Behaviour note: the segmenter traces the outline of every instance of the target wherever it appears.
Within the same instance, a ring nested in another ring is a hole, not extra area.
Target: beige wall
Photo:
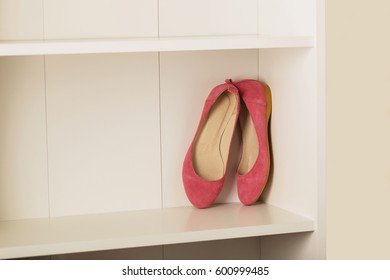
[[[327,204],[327,258],[332,259],[390,259],[390,0],[327,0],[326,20],[327,36]]]

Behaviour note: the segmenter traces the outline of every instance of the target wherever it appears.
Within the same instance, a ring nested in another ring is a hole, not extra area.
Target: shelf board
[[[149,246],[237,238],[311,231],[315,229],[314,221],[270,205],[262,203],[250,207],[235,203],[230,204],[220,204],[208,209],[196,209],[192,207],[184,207],[150,210],[76,216],[24,220],[6,221],[0,222],[0,258],[4,259],[93,251]]]
[[[224,36],[192,37],[146,38],[116,39],[64,40],[47,40],[25,41],[0,41],[0,56],[16,56],[39,55],[83,54],[100,53],[116,53],[139,52],[191,51],[200,50],[246,49],[273,48],[281,48],[310,47],[314,46],[314,38],[310,36],[297,36],[291,37],[275,36],[253,35],[243,35],[241,36]]]

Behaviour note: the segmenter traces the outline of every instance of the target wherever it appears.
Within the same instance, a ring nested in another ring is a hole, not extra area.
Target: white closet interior
[[[0,0],[0,258],[23,258],[41,256],[56,258],[211,258],[315,259],[325,257],[324,178],[325,117],[324,90],[324,0],[142,0]],[[260,203],[248,208],[238,202],[234,178],[239,148],[239,133],[235,134],[226,184],[214,207],[200,210],[191,206],[184,192],[181,177],[183,159],[195,131],[205,99],[214,86],[227,79],[260,79],[271,86],[274,110],[271,119],[272,167],[268,185]]]

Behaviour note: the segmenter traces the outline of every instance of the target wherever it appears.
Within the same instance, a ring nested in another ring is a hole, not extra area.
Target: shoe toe
[[[241,202],[245,205],[251,205],[258,201],[259,198],[264,188],[264,184],[263,180],[260,180],[254,176],[247,176],[243,175],[245,176],[239,176],[237,179],[237,184],[238,196]]]
[[[196,176],[183,176],[183,182],[185,191],[189,200],[195,207],[200,208],[206,208],[210,206],[216,199],[221,191],[223,186],[223,179],[216,181],[208,181]]]

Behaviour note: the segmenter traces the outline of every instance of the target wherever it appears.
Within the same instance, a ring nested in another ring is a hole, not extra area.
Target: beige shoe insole
[[[207,180],[217,180],[223,177],[225,172],[229,151],[230,142],[234,131],[236,115],[237,113],[237,98],[235,94],[226,91],[221,94],[213,105],[204,121],[193,147],[193,163],[195,171],[199,176]]]
[[[244,103],[241,107],[239,119],[242,137],[242,154],[240,163],[238,169],[238,174],[243,175],[247,173],[253,166],[257,159],[259,151],[259,144],[257,134],[251,117]]]
[[[251,170],[255,163],[258,157],[259,151],[259,145],[257,133],[251,117],[245,105],[244,104],[241,106],[239,120],[241,129],[242,137],[242,154],[240,163],[238,169],[238,174],[243,175],[247,173]],[[270,87],[264,84],[265,89],[266,101],[267,105],[266,110],[267,124],[266,129],[266,135],[268,135],[268,123],[271,113],[272,104]],[[267,147],[268,151],[269,153],[269,147]]]

